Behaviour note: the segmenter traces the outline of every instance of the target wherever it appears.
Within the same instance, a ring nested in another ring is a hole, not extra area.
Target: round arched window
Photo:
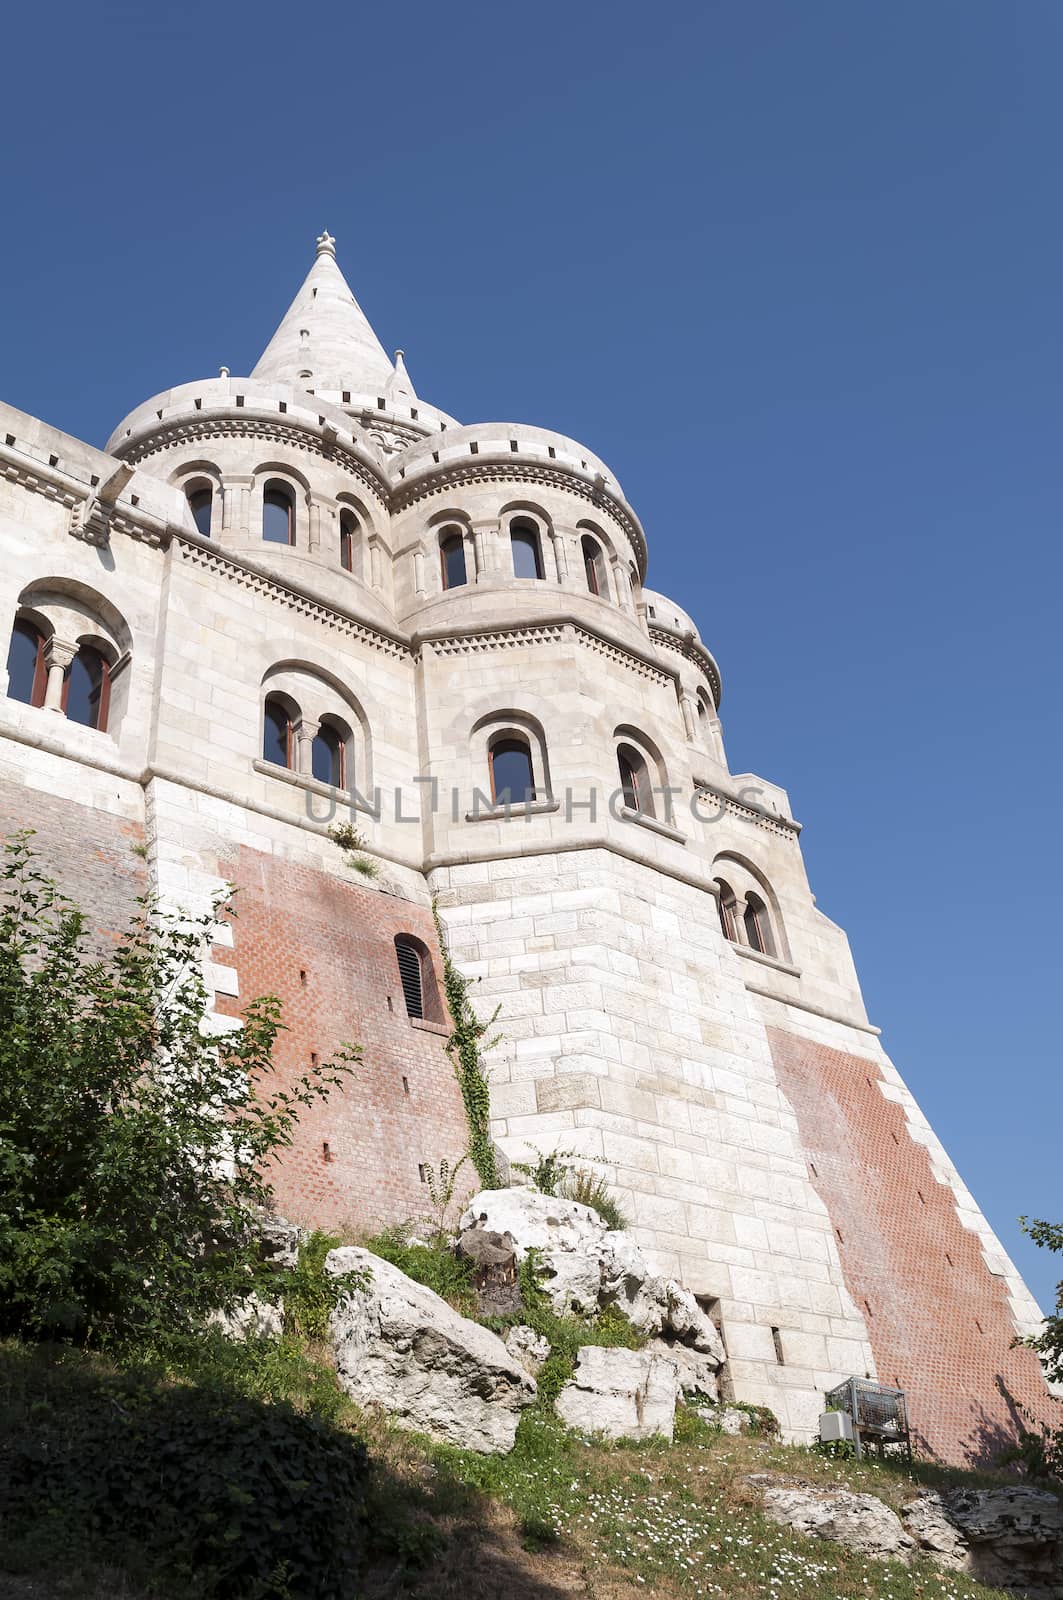
[[[90,646],[82,645],[68,668],[63,687],[62,708],[69,720],[102,731],[106,731],[109,696],[110,671],[108,662],[98,650]]]
[[[275,696],[269,696],[265,701],[263,727],[263,760],[287,768],[292,766],[293,744],[293,722],[290,712],[282,700]]]
[[[205,537],[211,537],[211,528],[213,495],[210,487],[200,486],[189,491],[187,497],[194,524],[198,532]]]
[[[47,676],[45,661],[45,640],[43,634],[30,622],[20,619],[15,622],[12,632],[7,662],[9,698],[37,707],[44,705]]]
[[[535,800],[536,794],[531,753],[527,741],[516,737],[503,737],[495,741],[490,749],[489,755],[492,795],[495,803],[500,806],[524,804]]]
[[[294,497],[287,485],[278,481],[272,481],[266,484],[263,495],[262,537],[264,541],[287,545],[292,545],[295,541]]]
[[[518,578],[542,580],[544,575],[540,538],[538,530],[533,523],[523,520],[512,523],[510,531],[511,547],[514,576]]]
[[[312,776],[321,782],[340,789],[346,788],[346,752],[345,743],[337,729],[324,722],[312,742],[311,757]]]
[[[646,760],[636,748],[628,744],[618,746],[617,756],[621,787],[625,806],[629,809],[653,817],[654,808],[651,779]]]
[[[443,588],[447,590],[465,585],[467,580],[464,539],[458,530],[451,530],[441,539],[440,546],[441,567]]]

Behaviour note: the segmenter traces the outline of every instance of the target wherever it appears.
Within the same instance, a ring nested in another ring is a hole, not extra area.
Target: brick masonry
[[[1015,1335],[1004,1279],[988,1270],[977,1235],[960,1223],[952,1191],[936,1179],[926,1147],[913,1139],[901,1105],[884,1097],[877,1063],[770,1027],[769,1038],[779,1079],[796,1114],[813,1182],[830,1214],[847,1287],[865,1317],[880,1380],[906,1389],[918,1447],[948,1461],[987,1462],[1013,1438],[1019,1405],[1041,1416],[1050,1405],[1037,1360],[1030,1351],[1010,1348]]]
[[[281,1077],[290,1079],[310,1066],[312,1052],[324,1063],[344,1041],[361,1044],[364,1054],[346,1086],[301,1115],[293,1148],[286,1154],[275,1179],[278,1210],[297,1221],[361,1232],[424,1214],[430,1201],[418,1167],[446,1158],[453,1164],[466,1148],[467,1131],[458,1087],[446,1049],[441,1009],[436,1024],[416,1025],[406,1012],[393,943],[397,933],[413,934],[430,950],[439,982],[437,942],[429,909],[242,846],[233,875],[237,891],[233,951],[216,951],[220,963],[236,965],[242,1001],[219,999],[219,1009],[233,1013],[253,995],[274,994],[282,1001],[284,1026],[274,1056]],[[459,1181],[462,1198],[475,1188],[475,1174],[467,1167]]]
[[[90,937],[99,943],[113,940],[127,928],[135,912],[137,898],[145,892],[147,881],[145,861],[133,849],[144,845],[143,826],[106,811],[9,782],[0,782],[0,834],[7,836],[27,827],[36,831],[31,845],[41,858],[42,868],[86,914]]]

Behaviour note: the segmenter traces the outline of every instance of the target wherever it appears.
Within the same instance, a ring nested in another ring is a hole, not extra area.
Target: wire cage
[[[852,1420],[857,1456],[862,1455],[865,1447],[873,1442],[884,1455],[887,1445],[902,1445],[911,1461],[910,1433],[906,1396],[903,1390],[881,1384],[869,1379],[853,1377],[825,1394],[828,1409],[847,1413]]]

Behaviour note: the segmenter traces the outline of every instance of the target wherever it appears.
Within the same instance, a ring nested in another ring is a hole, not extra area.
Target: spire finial
[[[325,255],[331,255],[334,259],[336,254],[335,247],[335,239],[326,228],[316,241],[316,253],[318,257]]]

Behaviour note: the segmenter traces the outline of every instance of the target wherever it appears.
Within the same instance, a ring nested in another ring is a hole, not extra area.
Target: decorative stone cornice
[[[711,654],[689,630],[683,632],[651,623],[649,630],[650,639],[655,645],[677,652],[697,666],[709,682],[714,704],[718,711],[722,695],[722,683],[718,667]]]
[[[630,540],[635,550],[641,575],[645,573],[648,556],[645,537],[639,524],[625,504],[609,490],[583,478],[577,471],[569,471],[559,464],[548,466],[517,457],[510,462],[498,458],[451,462],[409,480],[402,479],[393,487],[392,508],[396,512],[425,499],[466,483],[501,482],[537,483],[564,490],[609,513]]]
[[[192,565],[221,573],[245,589],[266,596],[333,631],[358,640],[393,658],[408,656],[411,648],[406,640],[362,621],[322,601],[302,593],[274,577],[261,572],[221,550],[208,548],[205,541],[193,541],[183,533],[175,535],[173,541],[179,556]]]
[[[725,791],[701,779],[694,779],[695,797],[708,796],[716,806],[732,815],[741,817],[766,831],[795,840],[801,831],[801,824],[792,819],[781,816],[749,801],[740,801]]]
[[[339,442],[326,440],[318,429],[251,415],[245,418],[229,417],[190,417],[177,419],[152,431],[148,437],[125,446],[116,445],[114,453],[123,459],[139,463],[179,442],[194,442],[222,438],[250,439],[283,445],[336,463],[362,483],[385,508],[389,504],[390,490],[385,475]]]

